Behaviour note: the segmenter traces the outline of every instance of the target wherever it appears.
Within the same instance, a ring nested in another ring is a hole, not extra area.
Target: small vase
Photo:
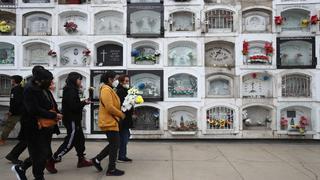
[[[311,25],[310,30],[312,33],[316,33],[318,29],[319,25],[318,27],[318,24],[314,24],[316,25]]]

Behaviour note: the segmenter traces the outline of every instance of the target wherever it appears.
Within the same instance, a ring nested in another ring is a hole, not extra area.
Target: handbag
[[[38,120],[38,128],[40,129],[45,128],[49,128],[55,126],[57,124],[57,120],[55,119],[41,118],[36,119]],[[51,112],[56,112],[55,109],[50,109],[52,110],[48,110]]]

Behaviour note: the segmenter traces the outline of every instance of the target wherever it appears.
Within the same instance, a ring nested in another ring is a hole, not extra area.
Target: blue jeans
[[[119,155],[118,159],[123,159],[127,158],[127,145],[131,134],[130,133],[129,129],[125,128],[123,129],[119,132],[120,134],[120,142],[119,151]]]

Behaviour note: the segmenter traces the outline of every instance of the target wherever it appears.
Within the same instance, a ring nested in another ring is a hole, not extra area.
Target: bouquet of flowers
[[[243,55],[248,55],[249,51],[249,43],[247,41],[243,41],[243,50],[242,51]]]
[[[313,15],[312,17],[311,15],[310,21],[312,25],[316,25],[319,20],[317,15]]]
[[[141,95],[139,95],[143,93],[139,90],[142,90],[145,86],[145,84],[141,83],[143,84],[139,84],[138,87],[132,87],[132,88],[128,90],[128,95],[126,96],[121,108],[122,111],[124,112],[129,110],[137,104],[142,104],[144,101]]]
[[[87,48],[85,48],[82,53],[84,56],[90,56],[91,51]]]
[[[78,28],[77,24],[76,24],[73,22],[66,22],[64,26],[66,31],[69,33],[77,32],[77,26]]]
[[[12,31],[12,27],[5,21],[0,21],[0,32],[3,33],[10,33]]]
[[[307,27],[309,24],[309,19],[303,19],[301,22],[301,26],[303,27]]]
[[[282,25],[283,19],[281,16],[275,16],[274,21],[276,25]]]
[[[272,43],[270,42],[266,42],[264,48],[267,56],[272,56],[274,50],[272,46]]]
[[[286,118],[282,117],[281,116],[280,125],[282,130],[285,130],[287,128],[288,124],[288,120]]]

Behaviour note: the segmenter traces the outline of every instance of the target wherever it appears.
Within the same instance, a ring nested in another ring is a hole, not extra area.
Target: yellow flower
[[[303,19],[301,23],[302,28],[303,27],[307,27],[309,24],[309,20],[307,19]]]
[[[135,100],[136,104],[140,104],[144,103],[144,98],[143,100],[142,96],[138,95],[140,96],[137,96]]]

